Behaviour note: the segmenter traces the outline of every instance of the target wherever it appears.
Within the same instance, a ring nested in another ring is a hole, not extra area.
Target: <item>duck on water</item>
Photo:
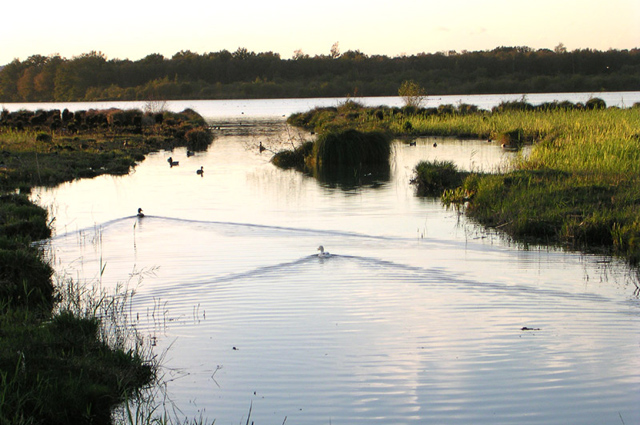
[[[321,245],[316,249],[321,252],[317,253],[318,257],[323,258],[330,257],[331,255],[329,252],[325,251],[323,246]]]

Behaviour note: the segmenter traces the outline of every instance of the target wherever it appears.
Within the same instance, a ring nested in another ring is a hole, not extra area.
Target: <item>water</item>
[[[244,133],[252,117],[246,116],[239,129],[225,128],[208,151],[189,158],[183,149],[150,155],[130,176],[86,179],[33,193],[56,217],[51,249],[58,274],[111,289],[120,283],[137,290],[126,315],[163,359],[165,408],[182,418],[204,417],[222,424],[245,423],[251,405],[251,420],[258,424],[421,424],[425,423],[496,424],[563,424],[640,423],[640,344],[640,307],[635,273],[613,259],[540,248],[525,249],[477,226],[433,199],[417,198],[409,182],[414,165],[421,159],[453,159],[465,169],[492,170],[503,167],[511,154],[484,141],[439,140],[419,139],[415,148],[395,142],[390,170],[351,176],[346,180],[320,179],[274,168],[257,148],[259,140],[274,149],[287,142],[280,119],[275,132]],[[322,244],[333,256],[318,259],[316,248]],[[168,167],[168,155],[180,161],[179,167]],[[148,215],[139,220],[134,215],[139,206]],[[264,130],[267,124],[262,121],[250,128]],[[194,172],[204,166],[203,178]]]
[[[198,100],[168,101],[164,106],[171,111],[178,112],[190,107],[209,119],[232,119],[236,120],[262,118],[286,117],[294,113],[304,112],[316,107],[325,107],[336,106],[346,100],[345,98],[302,98],[298,99],[249,99],[227,100]],[[463,95],[427,96],[424,106],[435,107],[445,104],[457,105],[462,103],[477,105],[479,108],[489,110],[504,101],[514,101],[524,99],[533,105],[556,101],[585,102],[594,97],[602,98],[608,106],[629,107],[640,101],[640,91],[633,92],[596,92],[574,93],[547,93],[517,94]],[[159,106],[162,102],[128,101],[109,101],[103,102],[31,103],[8,103],[0,105],[8,111],[45,109],[63,109],[67,108],[71,111],[92,109],[125,108],[135,108],[144,109],[148,106]],[[391,96],[389,97],[357,97],[351,99],[368,106],[386,105],[393,107],[403,107],[403,101],[401,97]]]

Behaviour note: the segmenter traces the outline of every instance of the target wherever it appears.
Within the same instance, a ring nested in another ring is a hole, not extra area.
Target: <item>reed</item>
[[[372,132],[366,133],[351,129],[341,131],[334,131],[326,132],[318,136],[313,148],[313,155],[318,166],[325,167],[340,167],[345,166],[350,167],[366,165],[378,165],[388,163],[391,150],[390,141],[390,137],[380,132]]]
[[[439,161],[435,160],[433,161],[422,161],[417,164],[415,168],[416,177],[411,182],[416,185],[416,191],[419,196],[441,196],[448,189],[454,189],[461,185],[467,173],[459,171],[452,161]]]
[[[286,170],[292,168],[300,171],[304,170],[307,161],[312,155],[314,142],[305,142],[297,146],[294,146],[292,150],[285,149],[278,152],[272,157],[271,162],[275,165]]]
[[[528,134],[533,134],[540,141],[534,145],[529,155],[520,157],[514,164],[514,171],[502,175],[484,176],[469,185],[474,196],[467,209],[469,215],[485,225],[496,227],[521,240],[556,244],[591,252],[609,252],[625,257],[633,264],[640,262],[640,216],[637,211],[640,204],[637,189],[640,185],[640,111],[636,109],[623,110],[595,108],[583,111],[567,111],[516,113],[510,112],[494,121],[508,123],[501,128],[506,128],[517,120]]]

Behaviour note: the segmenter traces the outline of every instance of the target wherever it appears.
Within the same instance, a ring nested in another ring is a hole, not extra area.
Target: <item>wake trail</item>
[[[598,303],[607,303],[615,300],[591,293],[575,293],[554,289],[546,289],[524,285],[512,285],[504,283],[480,281],[466,278],[451,271],[435,267],[427,268],[371,257],[333,254],[329,257],[323,257],[313,254],[290,261],[255,268],[242,272],[225,274],[220,276],[203,276],[189,282],[183,282],[165,287],[160,291],[148,295],[149,298],[186,290],[204,290],[220,284],[231,284],[248,280],[253,280],[275,274],[282,275],[286,273],[290,275],[299,274],[299,266],[336,262],[340,264],[345,262],[359,264],[370,270],[375,269],[379,278],[388,274],[390,282],[398,280],[417,284],[423,286],[433,285],[457,287],[462,290],[478,290],[484,292],[489,291],[516,297],[528,297],[535,296],[586,301]],[[138,298],[145,299],[144,295],[140,294]]]
[[[89,232],[104,232],[115,226],[130,222],[133,229],[137,226],[138,220],[142,220],[146,223],[170,222],[182,224],[228,227],[234,227],[251,230],[257,229],[272,232],[287,232],[293,234],[316,236],[342,237],[366,240],[393,242],[409,242],[414,243],[418,241],[422,244],[454,247],[475,250],[475,244],[464,240],[457,240],[426,238],[420,238],[404,236],[372,235],[341,230],[325,229],[316,229],[284,226],[226,221],[188,219],[173,217],[145,215],[142,219],[134,215],[113,219],[103,223],[55,235],[48,239],[36,242],[40,244],[64,239],[73,236]],[[493,249],[501,250],[500,246]]]

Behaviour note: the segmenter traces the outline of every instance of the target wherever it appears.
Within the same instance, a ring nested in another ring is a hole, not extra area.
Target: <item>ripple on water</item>
[[[533,424],[600,423],[640,423],[637,398],[640,388],[638,347],[639,303],[624,287],[608,284],[586,258],[554,251],[524,251],[489,241],[461,237],[443,238],[430,222],[425,236],[410,237],[377,227],[364,233],[358,223],[377,216],[356,215],[342,228],[333,227],[300,218],[312,209],[304,207],[293,220],[273,225],[238,220],[187,220],[151,214],[139,221],[132,217],[108,221],[98,227],[53,238],[52,250],[62,268],[72,276],[101,277],[103,286],[127,281],[137,290],[130,309],[142,333],[157,337],[157,353],[165,351],[166,394],[187,417],[205,416],[223,424],[240,422],[253,402],[252,418],[256,423],[343,424],[395,423]],[[458,220],[438,211],[430,203],[427,211],[439,220]],[[321,243],[334,255],[324,260],[314,255]],[[355,195],[348,202],[365,202],[365,195]],[[338,196],[333,191],[323,202],[331,203]],[[139,272],[148,272],[138,284]]]

